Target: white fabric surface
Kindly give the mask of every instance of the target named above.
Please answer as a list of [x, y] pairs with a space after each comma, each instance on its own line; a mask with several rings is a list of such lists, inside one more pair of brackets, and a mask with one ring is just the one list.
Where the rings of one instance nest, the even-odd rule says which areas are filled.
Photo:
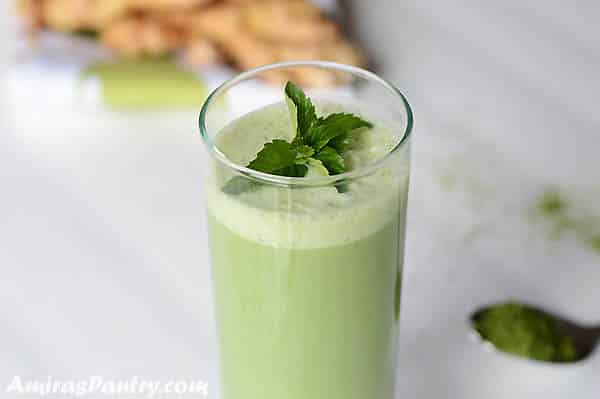
[[[479, 305], [511, 298], [534, 302], [586, 323], [600, 323], [600, 257], [581, 245], [573, 236], [551, 239], [546, 228], [530, 219], [530, 207], [548, 183], [568, 189], [581, 205], [597, 206], [600, 176], [597, 95], [600, 89], [597, 21], [600, 15], [596, 2], [506, 2], [442, 1], [365, 2], [353, 1], [358, 33], [371, 47], [385, 75], [405, 89], [415, 109], [417, 124], [414, 141], [414, 158], [402, 313], [401, 362], [398, 372], [400, 398], [566, 398], [596, 399], [600, 393], [600, 351], [584, 362], [569, 366], [542, 365], [487, 351], [469, 338], [466, 316]], [[217, 378], [201, 182], [205, 154], [197, 132], [195, 113], [127, 115], [86, 108], [51, 107], [52, 101], [18, 100], [3, 93], [0, 145], [0, 264], [5, 276], [0, 282], [0, 397], [12, 376], [78, 378], [94, 375], [127, 378], [136, 375], [165, 379], [179, 377], [209, 380], [211, 398], [218, 397]], [[54, 93], [42, 92], [39, 99], [53, 99]]]

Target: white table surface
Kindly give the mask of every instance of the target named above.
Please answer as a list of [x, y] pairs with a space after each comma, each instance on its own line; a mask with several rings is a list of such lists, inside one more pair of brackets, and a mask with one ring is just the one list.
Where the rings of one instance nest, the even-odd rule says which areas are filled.
[[[181, 377], [208, 380], [212, 397], [218, 396], [202, 187], [202, 170], [206, 155], [196, 129], [195, 112], [160, 114], [118, 114], [86, 108], [53, 106], [47, 101], [20, 101], [5, 95], [1, 104], [0, 167], [0, 264], [5, 276], [0, 282], [0, 393], [14, 375], [29, 377], [83, 378], [91, 375], [126, 378], [136, 375], [163, 379]], [[584, 362], [567, 366], [544, 365], [487, 351], [470, 339], [466, 316], [479, 305], [511, 298], [536, 303], [585, 323], [600, 323], [600, 255], [591, 251], [570, 235], [554, 239], [546, 226], [532, 219], [530, 208], [549, 183], [567, 189], [576, 205], [598, 210], [597, 171], [588, 167], [599, 164], [591, 155], [600, 144], [595, 116], [577, 118], [582, 123], [572, 137], [585, 168], [573, 156], [572, 145], [560, 152], [556, 124], [547, 129], [549, 139], [542, 142], [534, 119], [522, 116], [531, 126], [506, 133], [504, 121], [489, 120], [490, 99], [482, 94], [492, 92], [505, 101], [512, 87], [505, 82], [483, 87], [495, 79], [481, 75], [456, 94], [450, 77], [421, 54], [421, 68], [409, 64], [404, 73], [420, 81], [402, 81], [403, 73], [388, 62], [384, 72], [406, 90], [415, 107], [417, 122], [409, 214], [398, 386], [401, 398], [564, 398], [570, 395], [585, 399], [596, 399], [600, 393], [600, 350]], [[430, 15], [409, 1], [405, 15]], [[445, 69], [454, 72], [460, 63], [445, 59]], [[438, 91], [426, 78], [438, 77]], [[560, 165], [575, 165], [560, 175]], [[530, 102], [530, 97], [520, 99], [522, 106]], [[40, 93], [40, 98], [51, 98], [51, 93]]]

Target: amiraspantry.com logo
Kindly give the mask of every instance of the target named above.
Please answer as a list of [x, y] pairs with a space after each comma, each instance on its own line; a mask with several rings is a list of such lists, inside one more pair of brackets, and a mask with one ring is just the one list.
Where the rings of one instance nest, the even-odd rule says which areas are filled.
[[126, 379], [119, 380], [113, 379], [106, 379], [100, 376], [91, 376], [87, 378], [74, 380], [66, 379], [61, 380], [50, 376], [40, 379], [26, 379], [15, 375], [3, 391], [13, 396], [22, 395], [29, 397], [35, 396], [68, 397], [82, 397], [88, 395], [104, 395], [111, 397], [122, 395], [129, 397], [151, 398], [166, 395], [183, 395], [187, 397], [208, 398], [208, 383], [204, 381], [180, 379], [158, 380], [147, 379], [136, 376]]

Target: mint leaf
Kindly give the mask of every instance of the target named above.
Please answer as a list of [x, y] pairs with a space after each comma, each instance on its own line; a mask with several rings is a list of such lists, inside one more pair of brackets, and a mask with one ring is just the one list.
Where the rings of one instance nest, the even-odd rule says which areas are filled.
[[312, 147], [305, 145], [297, 145], [293, 147], [297, 152], [297, 161], [300, 160], [306, 160], [306, 159], [311, 157], [315, 152], [315, 151]]
[[333, 148], [339, 152], [343, 152], [347, 150], [350, 145], [351, 141], [351, 137], [350, 133], [345, 133], [335, 137], [329, 141], [328, 146]]
[[[295, 145], [280, 139], [276, 139], [271, 142], [265, 144], [262, 150], [258, 153], [256, 158], [247, 167], [262, 172], [276, 175], [294, 177], [304, 177], [309, 169], [304, 165], [307, 161], [314, 153], [314, 149], [305, 145]], [[236, 191], [237, 187], [232, 186], [229, 191]], [[241, 185], [241, 183], [236, 184]]]
[[319, 118], [315, 124], [313, 124], [308, 134], [308, 144], [317, 151], [320, 150], [328, 144], [330, 140], [342, 135], [347, 134], [356, 129], [366, 127], [371, 128], [372, 124], [353, 114], [341, 113], [335, 113], [323, 118]]
[[308, 170], [308, 167], [304, 164], [294, 164], [285, 168], [278, 170], [272, 173], [274, 174], [282, 176], [295, 177], [303, 177], [307, 174]]
[[320, 160], [327, 169], [330, 175], [340, 174], [345, 171], [345, 166], [344, 159], [334, 148], [330, 147], [324, 147], [319, 153], [314, 156], [315, 159]]
[[317, 119], [315, 108], [311, 100], [306, 96], [304, 92], [292, 83], [288, 81], [285, 87], [285, 95], [292, 101], [296, 108], [296, 135], [292, 143], [302, 143], [306, 144], [305, 139], [312, 125]]
[[282, 170], [296, 163], [297, 153], [292, 144], [280, 139], [276, 139], [269, 143], [266, 143], [261, 151], [257, 155], [257, 157], [247, 166], [250, 168], [261, 172], [275, 174], [275, 172]]

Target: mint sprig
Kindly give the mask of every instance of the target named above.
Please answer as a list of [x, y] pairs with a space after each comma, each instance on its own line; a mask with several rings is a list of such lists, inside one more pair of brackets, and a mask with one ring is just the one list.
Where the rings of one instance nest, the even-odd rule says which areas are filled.
[[344, 158], [340, 155], [338, 151], [331, 147], [325, 147], [315, 154], [314, 158], [321, 161], [330, 174], [334, 175], [343, 173], [346, 170]]
[[285, 87], [286, 102], [294, 104], [290, 108], [290, 112], [297, 131], [293, 143], [301, 143], [308, 144], [306, 139], [312, 126], [317, 119], [315, 108], [310, 98], [299, 88], [292, 83], [288, 81]]
[[345, 113], [334, 113], [324, 118], [320, 118], [315, 121], [308, 132], [308, 140], [310, 145], [317, 151], [319, 151], [329, 143], [329, 141], [339, 136], [363, 127], [373, 127], [370, 123], [354, 115]]
[[256, 158], [247, 166], [250, 168], [264, 173], [277, 174], [281, 170], [295, 164], [298, 156], [299, 156], [298, 151], [292, 144], [280, 139], [277, 139], [265, 144], [262, 150], [258, 153]]
[[[299, 88], [291, 82], [287, 82], [285, 89], [286, 101], [288, 105], [296, 133], [291, 143], [281, 139], [275, 139], [265, 144], [254, 160], [248, 164], [248, 168], [275, 175], [293, 177], [304, 177], [307, 173], [310, 160], [320, 161], [331, 175], [341, 174], [347, 170], [342, 154], [348, 146], [352, 134], [363, 128], [371, 128], [373, 124], [355, 115], [347, 113], [334, 113], [324, 117], [317, 117], [315, 107], [311, 99]], [[253, 189], [257, 184], [249, 181], [245, 183], [240, 180], [248, 180], [241, 177], [235, 177], [228, 182], [223, 189], [227, 193], [236, 194]]]

